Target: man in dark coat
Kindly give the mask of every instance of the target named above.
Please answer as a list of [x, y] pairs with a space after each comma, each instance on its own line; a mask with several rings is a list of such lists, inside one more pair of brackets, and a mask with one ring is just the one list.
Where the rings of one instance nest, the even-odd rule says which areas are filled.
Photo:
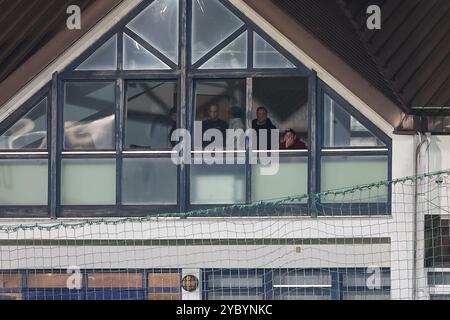
[[[257, 149], [260, 150], [260, 146], [259, 135], [260, 130], [267, 130], [267, 137], [266, 146], [261, 145], [262, 149], [272, 150], [271, 149], [271, 130], [277, 129], [268, 116], [268, 112], [266, 108], [262, 107], [259, 107], [256, 112], [257, 118], [252, 121], [252, 128], [256, 131], [257, 137]], [[277, 146], [279, 141], [276, 141]]]
[[[219, 118], [219, 110], [217, 106], [215, 105], [211, 105], [208, 109], [207, 116], [208, 114], [208, 118], [203, 121], [202, 124], [203, 135], [210, 129], [216, 129], [218, 130], [222, 133], [223, 137], [223, 147], [225, 150], [226, 144], [226, 131], [228, 128], [228, 123], [223, 120]], [[204, 149], [207, 146], [213, 142], [204, 141], [203, 144]]]

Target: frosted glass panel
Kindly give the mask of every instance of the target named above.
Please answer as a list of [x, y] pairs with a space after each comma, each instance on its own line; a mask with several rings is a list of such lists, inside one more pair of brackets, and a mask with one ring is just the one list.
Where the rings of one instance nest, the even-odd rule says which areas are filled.
[[242, 293], [233, 295], [234, 294], [229, 294], [221, 292], [212, 292], [208, 293], [208, 300], [219, 300], [217, 301], [224, 300], [232, 301], [247, 300], [252, 300], [250, 301], [257, 300], [263, 300], [263, 294], [251, 294], [247, 292]]
[[359, 291], [351, 292], [344, 292], [343, 295], [343, 300], [390, 300], [390, 294], [388, 291], [380, 290], [371, 291], [367, 290], [368, 291], [363, 291], [357, 292]]
[[254, 68], [295, 68], [295, 65], [292, 63], [259, 35], [254, 32]]
[[228, 204], [245, 203], [245, 165], [191, 165], [191, 191], [191, 204]]
[[289, 285], [294, 286], [294, 285], [301, 286], [331, 286], [332, 284], [331, 275], [329, 271], [316, 270], [312, 271], [298, 270], [293, 270], [291, 271], [282, 271], [274, 272], [273, 279], [273, 285], [278, 286], [282, 285], [283, 286]]
[[122, 200], [123, 204], [132, 205], [168, 205], [177, 203], [177, 167], [170, 159], [124, 159], [123, 165], [122, 184]]
[[46, 159], [38, 160], [21, 160], [15, 159], [13, 160], [0, 160], [0, 205], [48, 205], [48, 163]]
[[207, 62], [200, 67], [200, 69], [243, 69], [247, 68], [247, 32], [245, 32], [218, 53]]
[[[383, 181], [387, 180], [388, 168], [388, 158], [385, 156], [331, 156], [322, 158], [321, 183], [321, 191], [327, 191], [336, 189], [349, 188], [360, 185]], [[321, 201], [328, 202], [383, 202], [387, 202], [387, 187], [383, 186], [378, 188], [374, 187], [369, 190], [356, 191], [347, 195], [331, 196], [324, 197]]]
[[116, 202], [116, 171], [115, 160], [105, 159], [66, 159], [62, 161], [62, 187], [61, 196], [63, 205], [114, 205]]
[[280, 160], [278, 173], [274, 175], [261, 175], [261, 169], [267, 167], [260, 165], [254, 165], [252, 169], [252, 201], [256, 201], [271, 200], [283, 198], [290, 196], [307, 194], [308, 174], [308, 165], [307, 158], [295, 157], [283, 157], [278, 160]]
[[159, 59], [147, 50], [141, 45], [137, 42], [125, 34], [123, 39], [124, 43], [123, 48], [124, 46], [123, 66], [124, 70], [166, 70], [171, 68], [165, 64]]
[[95, 52], [75, 69], [79, 71], [98, 70], [117, 70], [117, 35], [115, 35], [105, 43], [99, 48]]
[[192, 2], [192, 19], [193, 23], [192, 28], [192, 63], [196, 62], [207, 53], [219, 44], [234, 32], [241, 27], [244, 23], [223, 5], [217, 0], [197, 0]]
[[178, 63], [179, 7], [179, 0], [156, 0], [127, 25], [127, 27], [137, 34], [151, 45], [170, 59], [175, 63]]
[[9, 150], [32, 149], [38, 150], [47, 148], [47, 98], [45, 98], [41, 101], [2, 134], [0, 136], [0, 149]]
[[348, 113], [336, 102], [327, 95], [325, 93], [324, 106], [324, 147], [347, 147], [352, 146], [359, 147], [363, 146], [368, 147], [372, 146], [375, 147], [385, 145], [380, 140], [358, 121]]

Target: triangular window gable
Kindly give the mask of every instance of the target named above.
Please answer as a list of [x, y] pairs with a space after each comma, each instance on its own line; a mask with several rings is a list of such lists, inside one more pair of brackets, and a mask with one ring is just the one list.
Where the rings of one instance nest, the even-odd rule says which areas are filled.
[[247, 47], [248, 39], [247, 32], [244, 32], [223, 49], [215, 55], [213, 57], [200, 67], [200, 69], [247, 69], [247, 53], [248, 45]]
[[117, 36], [115, 35], [107, 41], [102, 45], [91, 55], [76, 68], [77, 71], [94, 71], [113, 70], [117, 70]]
[[123, 48], [124, 52], [123, 59], [123, 66], [124, 70], [163, 70], [170, 69], [170, 67], [146, 49], [143, 44], [133, 39], [126, 34], [124, 34], [123, 43]]
[[7, 128], [3, 128], [0, 132], [0, 150], [43, 150], [47, 149], [47, 128], [48, 98], [44, 97], [38, 102], [27, 112], [14, 121]]
[[352, 115], [337, 101], [329, 95], [325, 93], [324, 95], [323, 112], [323, 124], [324, 128], [323, 137], [323, 144], [325, 148], [365, 147], [382, 147], [386, 144]]
[[287, 68], [295, 68], [295, 65], [291, 62], [276, 49], [259, 35], [259, 34], [254, 33], [254, 40], [253, 59], [255, 68], [278, 68], [282, 69]]
[[79, 72], [89, 71], [93, 72], [98, 71], [115, 72], [119, 70], [127, 71], [146, 70], [165, 70], [170, 71], [179, 68], [179, 58], [183, 51], [189, 54], [188, 60], [192, 69], [205, 70], [284, 69], [294, 69], [301, 65], [295, 62], [272, 42], [262, 31], [254, 27], [250, 20], [235, 10], [223, 0], [198, 0], [188, 1], [190, 18], [185, 20], [192, 24], [187, 26], [189, 43], [186, 51], [181, 50], [181, 31], [180, 21], [181, 4], [180, 0], [154, 0], [145, 7], [141, 6], [134, 14], [121, 21], [116, 28], [106, 35], [89, 50], [90, 55], [82, 55], [82, 60], [74, 63], [70, 69]]
[[155, 0], [145, 9], [134, 18], [131, 22], [127, 24], [127, 28], [136, 34], [151, 46], [176, 64], [178, 64], [179, 25], [179, 0]]

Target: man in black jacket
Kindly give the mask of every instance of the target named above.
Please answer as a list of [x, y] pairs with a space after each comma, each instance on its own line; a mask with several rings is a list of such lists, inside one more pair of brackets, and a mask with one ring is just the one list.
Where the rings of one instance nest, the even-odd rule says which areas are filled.
[[[203, 121], [202, 126], [203, 134], [207, 132], [210, 129], [215, 129], [219, 130], [222, 134], [223, 140], [223, 148], [225, 148], [226, 144], [226, 131], [228, 128], [228, 123], [223, 120], [219, 118], [219, 108], [215, 105], [211, 105], [208, 109], [207, 113], [207, 117], [208, 118]], [[203, 141], [203, 146], [204, 148], [212, 142]]]
[[[265, 150], [263, 149], [271, 150], [271, 130], [277, 129], [268, 116], [268, 112], [266, 108], [262, 107], [259, 107], [256, 112], [257, 118], [252, 121], [252, 128], [256, 131], [257, 137], [257, 149], [260, 150], [259, 132], [263, 129], [266, 130], [267, 134], [267, 142], [266, 146], [261, 146], [262, 148], [260, 149]], [[279, 141], [276, 141], [277, 146]]]

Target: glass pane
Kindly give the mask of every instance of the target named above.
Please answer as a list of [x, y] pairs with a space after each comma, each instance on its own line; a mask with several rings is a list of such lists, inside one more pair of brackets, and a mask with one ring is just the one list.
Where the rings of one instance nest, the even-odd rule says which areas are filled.
[[174, 63], [178, 63], [179, 22], [179, 0], [156, 0], [144, 10], [126, 26], [137, 34], [155, 48], [174, 62]]
[[99, 48], [95, 52], [76, 68], [77, 71], [102, 70], [117, 70], [117, 35], [115, 35], [105, 43]]
[[390, 273], [385, 271], [378, 273], [374, 274], [372, 271], [365, 273], [350, 272], [343, 273], [342, 285], [344, 286], [344, 290], [346, 290], [346, 287], [367, 287], [367, 290], [369, 290], [368, 285], [368, 280], [370, 285], [372, 279], [374, 275], [379, 275], [379, 285], [383, 287], [390, 286]]
[[[202, 137], [211, 129], [215, 129], [219, 130], [224, 139], [216, 142], [215, 138], [212, 139], [215, 145], [220, 143], [222, 147], [218, 149], [226, 148], [228, 142], [230, 145], [229, 149], [233, 150], [237, 149], [242, 150], [245, 148], [245, 135], [246, 93], [246, 80], [219, 80], [217, 81], [197, 81], [196, 88], [195, 127], [202, 128], [202, 131], [195, 129], [194, 136], [200, 141], [202, 141], [202, 146], [195, 146], [196, 150], [209, 146], [212, 142], [207, 139], [199, 139], [198, 134]], [[227, 129], [241, 130], [243, 131], [232, 131], [236, 136], [226, 140]]]
[[257, 275], [253, 274], [248, 274], [244, 271], [242, 274], [238, 274], [234, 275], [226, 274], [218, 275], [220, 274], [211, 274], [208, 278], [207, 287], [216, 290], [224, 288], [243, 288], [241, 289], [250, 288], [258, 288], [263, 287], [263, 280], [262, 276]]
[[315, 270], [311, 271], [301, 270], [292, 270], [290, 271], [275, 271], [273, 277], [273, 285], [276, 286], [331, 286], [332, 283], [330, 271]]
[[450, 272], [428, 272], [428, 285], [430, 286], [449, 285], [450, 285]]
[[64, 146], [66, 150], [70, 149], [95, 150], [110, 150], [115, 149], [115, 84], [103, 82], [70, 82], [65, 84], [64, 117]]
[[122, 203], [128, 205], [168, 205], [177, 203], [177, 166], [172, 163], [171, 159], [153, 159], [123, 159], [122, 189]]
[[431, 294], [430, 296], [430, 300], [450, 300], [450, 294], [445, 295], [445, 294], [440, 295], [438, 294]]
[[192, 2], [192, 19], [193, 23], [192, 28], [192, 64], [196, 62], [207, 53], [223, 41], [235, 31], [245, 24], [229, 10], [217, 0], [196, 0]]
[[48, 200], [48, 163], [46, 159], [38, 160], [23, 160], [15, 159], [13, 160], [0, 160], [0, 205], [47, 205]]
[[274, 290], [274, 300], [305, 300], [309, 301], [314, 300], [331, 300], [331, 294], [330, 289], [319, 288], [315, 288], [308, 290], [296, 288], [283, 288], [283, 290]]
[[208, 165], [191, 165], [191, 180], [190, 184], [191, 200], [191, 204], [233, 204], [244, 203], [246, 194], [245, 173], [245, 165]]
[[129, 37], [129, 36], [125, 34], [123, 39], [124, 43], [123, 48], [124, 46], [123, 66], [124, 70], [166, 70], [171, 68], [165, 64], [159, 59], [147, 50], [141, 45], [137, 42]]
[[254, 68], [295, 68], [295, 65], [292, 63], [259, 35], [256, 33], [254, 33]]
[[[388, 168], [388, 160], [387, 156], [330, 156], [322, 158], [321, 179], [321, 191], [327, 191], [336, 189], [349, 188], [365, 184], [368, 184], [387, 180]], [[323, 198], [322, 201], [327, 202], [348, 202], [383, 203], [387, 201], [387, 186], [375, 187], [368, 190], [357, 191], [343, 195], [331, 195]]]
[[308, 183], [308, 159], [301, 157], [279, 157], [279, 168], [277, 173], [273, 175], [261, 175], [261, 169], [267, 167], [262, 165], [253, 165], [252, 170], [252, 201], [259, 201], [280, 199], [285, 198], [290, 196], [303, 195], [308, 193], [307, 185]]
[[47, 149], [47, 98], [45, 98], [35, 106], [27, 113], [16, 122], [0, 136], [0, 149], [10, 150], [29, 149]]
[[127, 88], [127, 103], [126, 107], [127, 113], [125, 143], [125, 149], [164, 149], [171, 148], [175, 143], [171, 143], [171, 134], [176, 129], [177, 109], [176, 83], [172, 82], [146, 81], [129, 82]]
[[[425, 266], [430, 268], [450, 268], [450, 220], [446, 217], [438, 215], [425, 215]], [[432, 285], [441, 283], [437, 283], [429, 278], [429, 284]], [[446, 277], [450, 285], [450, 277], [447, 272]], [[442, 276], [441, 280], [444, 281], [443, 273], [435, 273]]]
[[[255, 78], [253, 81], [253, 99], [252, 114], [254, 118], [252, 122], [252, 128], [256, 131], [258, 138], [255, 148], [262, 150], [279, 148], [280, 149], [299, 150], [303, 150], [307, 149], [308, 139], [308, 78], [304, 77], [280, 77], [276, 78]], [[279, 129], [280, 133], [278, 141], [272, 141], [273, 129]], [[260, 135], [265, 132], [267, 133], [265, 140], [260, 140]]]
[[116, 202], [116, 169], [115, 160], [111, 159], [64, 159], [62, 162], [62, 175], [61, 200], [63, 205], [114, 205]]
[[349, 147], [353, 146], [357, 147], [384, 146], [384, 143], [382, 142], [351, 115], [344, 110], [341, 106], [327, 95], [325, 93], [324, 106], [324, 147]]
[[390, 300], [390, 293], [387, 291], [380, 290], [376, 290], [374, 291], [364, 291], [344, 292], [343, 295], [343, 300]]
[[198, 69], [243, 69], [247, 68], [247, 32], [245, 32], [218, 53], [207, 62]]
[[253, 294], [244, 291], [243, 293], [237, 294], [218, 292], [214, 292], [208, 293], [208, 300], [219, 300], [217, 301], [224, 300], [232, 301], [247, 300], [251, 300], [249, 301], [258, 300], [263, 300], [263, 294]]

